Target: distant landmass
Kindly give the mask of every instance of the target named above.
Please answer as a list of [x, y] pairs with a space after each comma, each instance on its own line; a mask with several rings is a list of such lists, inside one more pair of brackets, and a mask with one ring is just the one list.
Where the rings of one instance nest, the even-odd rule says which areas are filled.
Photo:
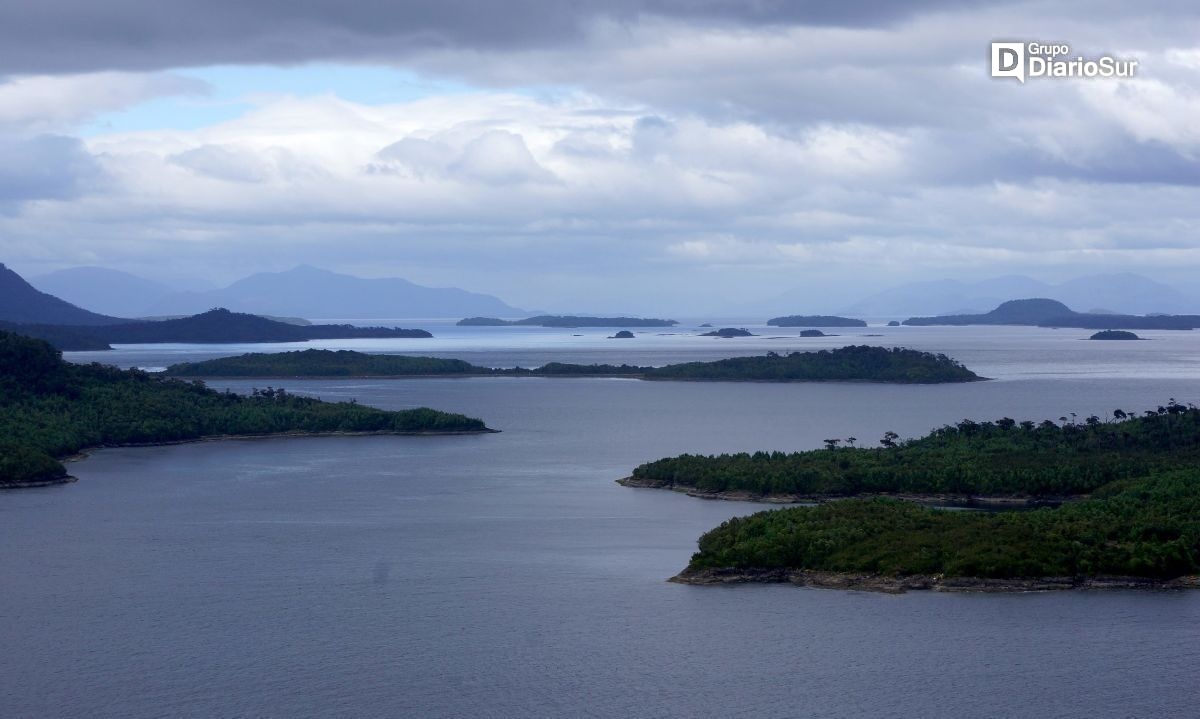
[[252, 353], [239, 356], [173, 365], [166, 370], [167, 375], [185, 377], [362, 377], [439, 376], [625, 376], [651, 380], [794, 381], [867, 381], [893, 383], [935, 383], [976, 381], [982, 378], [946, 356], [906, 349], [862, 346], [849, 346], [832, 350], [734, 358], [709, 362], [694, 362], [656, 367], [642, 367], [630, 365], [587, 365], [552, 363], [533, 369], [480, 367], [461, 360], [389, 355], [375, 355], [349, 351], [309, 350], [280, 353]]
[[379, 338], [430, 338], [431, 334], [426, 330], [344, 325], [295, 325], [219, 308], [186, 318], [157, 321], [141, 321], [99, 326], [56, 326], [7, 324], [6, 329], [27, 336], [46, 340], [63, 350], [108, 349], [110, 344], [193, 343], [239, 343], [294, 342], [320, 339]]
[[96, 326], [127, 321], [120, 318], [103, 315], [83, 309], [52, 295], [37, 290], [18, 274], [0, 263], [0, 321], [23, 324]]
[[332, 317], [367, 319], [460, 317], [481, 314], [519, 317], [527, 312], [509, 305], [494, 296], [453, 288], [434, 288], [422, 286], [400, 278], [365, 279], [303, 265], [287, 271], [254, 274], [224, 288], [209, 291], [177, 293], [147, 304], [144, 315], [170, 315], [193, 314], [214, 307], [225, 307], [238, 312], [311, 318]]
[[768, 326], [789, 327], [866, 327], [867, 323], [862, 320], [838, 316], [822, 315], [790, 315], [792, 316], [775, 317], [767, 321]]
[[90, 266], [65, 269], [29, 278], [29, 283], [40, 290], [96, 312], [118, 317], [145, 318], [150, 307], [179, 292], [181, 288], [119, 270]]
[[916, 317], [905, 320], [903, 324], [913, 326], [954, 325], [1024, 325], [1048, 327], [1067, 327], [1091, 329], [1161, 329], [1184, 330], [1200, 327], [1200, 315], [1149, 315], [1145, 316], [1078, 313], [1059, 301], [1045, 298], [1031, 298], [1004, 302], [990, 312], [979, 314], [950, 315], [930, 317]]
[[975, 314], [1015, 297], [1040, 297], [1057, 300], [1073, 307], [1089, 308], [1102, 307], [1118, 313], [1139, 314], [1172, 312], [1187, 313], [1200, 310], [1200, 298], [1189, 295], [1174, 287], [1133, 273], [1082, 276], [1059, 284], [1048, 283], [1023, 276], [1007, 276], [976, 282], [948, 280], [910, 283], [874, 294], [845, 308], [845, 314], [874, 316], [933, 315], [950, 313], [969, 314], [960, 310], [972, 307]]
[[1088, 338], [1089, 340], [1110, 341], [1122, 341], [1138, 340], [1142, 339], [1135, 333], [1121, 330], [1103, 330], [1093, 334]]
[[703, 333], [699, 336], [727, 338], [748, 337], [756, 336], [744, 328], [729, 328], [727, 327]]
[[532, 326], [566, 328], [591, 327], [673, 327], [679, 323], [671, 320], [624, 317], [609, 317], [546, 315], [539, 315], [525, 319], [507, 320], [494, 317], [468, 317], [457, 322], [457, 326]]

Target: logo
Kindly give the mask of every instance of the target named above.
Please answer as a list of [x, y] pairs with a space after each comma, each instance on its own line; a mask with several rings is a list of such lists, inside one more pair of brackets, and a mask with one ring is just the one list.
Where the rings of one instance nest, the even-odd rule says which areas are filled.
[[1079, 55], [1070, 59], [1071, 47], [1065, 43], [1015, 42], [991, 42], [991, 76], [995, 78], [1013, 77], [1023, 84], [1030, 79], [1055, 78], [1131, 78], [1135, 76], [1138, 64], [1137, 59], [1121, 59], [1108, 54], [1089, 58]]

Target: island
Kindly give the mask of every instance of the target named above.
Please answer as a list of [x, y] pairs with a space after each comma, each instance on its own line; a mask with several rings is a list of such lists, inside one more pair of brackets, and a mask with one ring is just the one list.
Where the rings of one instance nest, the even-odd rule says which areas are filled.
[[827, 334], [820, 330], [812, 329], [808, 329], [806, 330], [802, 330], [799, 334], [800, 337], [823, 337], [832, 336]]
[[491, 431], [479, 419], [423, 408], [390, 412], [353, 403], [331, 403], [287, 393], [284, 389], [266, 388], [247, 396], [207, 389], [202, 383], [162, 377], [137, 370], [122, 370], [99, 364], [82, 365], [63, 361], [61, 353], [47, 342], [0, 331], [0, 488], [29, 487], [71, 481], [61, 459], [95, 447], [159, 444], [234, 437], [263, 437], [280, 435], [478, 433]]
[[[675, 581], [698, 584], [741, 582], [791, 582], [802, 585], [893, 591], [912, 589], [1015, 591], [1080, 587], [1200, 586], [1200, 424], [1200, 409], [1173, 401], [1138, 415], [1115, 409], [1109, 419], [1021, 422], [1007, 418], [984, 422], [966, 420], [905, 443], [889, 431], [874, 449], [855, 446], [856, 439], [828, 439], [824, 450], [707, 456], [685, 455], [639, 466], [622, 484], [686, 491], [704, 496], [819, 502], [815, 506], [793, 507], [730, 520], [700, 537], [699, 550]], [[1039, 510], [1007, 512], [952, 512], [909, 500], [939, 503], [1047, 504]]]
[[703, 333], [699, 336], [725, 338], [748, 337], [756, 336], [744, 328], [723, 328]]
[[603, 364], [583, 365], [552, 362], [534, 369], [480, 367], [458, 359], [369, 354], [351, 351], [309, 350], [275, 353], [256, 353], [169, 366], [164, 375], [178, 377], [276, 378], [301, 377], [549, 376], [622, 376], [647, 380], [788, 381], [853, 381], [899, 383], [938, 383], [979, 381], [984, 379], [947, 356], [908, 349], [854, 345], [830, 350], [733, 358], [707, 362], [691, 362], [658, 367]]
[[888, 328], [889, 327], [897, 327], [902, 326], [900, 322], [896, 320], [892, 320], [887, 323]]
[[626, 330], [622, 330], [617, 332], [609, 338], [622, 339], [631, 339], [635, 337], [631, 331]]
[[131, 321], [95, 326], [6, 324], [2, 329], [26, 336], [46, 340], [61, 350], [110, 349], [111, 344], [181, 343], [259, 343], [300, 342], [322, 339], [376, 338], [432, 338], [427, 330], [383, 327], [361, 327], [345, 324], [328, 325], [314, 324], [303, 325], [270, 319], [257, 315], [233, 312], [223, 308], [217, 308], [204, 313], [176, 319]]
[[1120, 330], [1103, 330], [1092, 335], [1087, 339], [1092, 340], [1110, 341], [1109, 340], [1121, 341], [1142, 340], [1136, 333]]
[[774, 318], [767, 320], [767, 325], [782, 327], [866, 327], [867, 323], [862, 320], [836, 316], [814, 315], [794, 315]]
[[649, 318], [539, 315], [524, 319], [514, 320], [486, 317], [472, 317], [459, 320], [456, 324], [460, 326], [531, 326], [561, 328], [596, 327], [629, 327], [633, 328], [644, 327], [671, 327], [677, 325], [678, 321]]
[[983, 314], [946, 315], [931, 317], [916, 317], [905, 320], [903, 325], [918, 326], [948, 325], [953, 326], [978, 325], [1020, 325], [1046, 327], [1066, 327], [1088, 329], [1145, 329], [1188, 330], [1200, 327], [1200, 315], [1132, 315], [1083, 313], [1074, 311], [1058, 300], [1039, 298], [1029, 298], [1004, 302], [991, 311]]

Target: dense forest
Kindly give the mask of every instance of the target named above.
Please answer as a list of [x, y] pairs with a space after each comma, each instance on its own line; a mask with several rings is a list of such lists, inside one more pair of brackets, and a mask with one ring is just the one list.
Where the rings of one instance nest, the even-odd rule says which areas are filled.
[[1200, 573], [1200, 469], [1178, 469], [1115, 482], [1098, 489], [1089, 500], [1052, 509], [996, 513], [945, 511], [887, 498], [857, 499], [763, 512], [730, 520], [704, 535], [684, 575], [710, 569], [789, 569], [825, 572], [851, 572], [885, 576], [931, 575], [935, 576], [1009, 579], [1013, 578], [1127, 576], [1167, 579]]
[[1200, 411], [1174, 402], [1134, 418], [1121, 410], [1114, 411], [1115, 422], [1092, 416], [1080, 422], [1064, 416], [1059, 422], [1017, 422], [1009, 418], [983, 422], [968, 420], [936, 430], [922, 438], [902, 442], [890, 431], [875, 448], [857, 447], [857, 439], [827, 439], [825, 449], [791, 453], [763, 452], [711, 456], [685, 455], [643, 464], [633, 471], [630, 483], [647, 486], [694, 489], [703, 492], [739, 491], [759, 495], [796, 495], [819, 498], [884, 493], [1030, 497], [1057, 497], [1086, 494], [1112, 482], [1195, 464], [1200, 458]]
[[[921, 576], [999, 579], [1052, 577], [1083, 578], [1112, 575], [1165, 579], [1200, 573], [1200, 409], [1172, 402], [1136, 417], [1116, 409], [1112, 420], [1060, 418], [1060, 422], [967, 421], [940, 429], [923, 438], [901, 443], [889, 432], [874, 449], [839, 446], [839, 440], [827, 440], [828, 449], [789, 454], [765, 453], [667, 459], [639, 467], [633, 474], [647, 484], [717, 490], [741, 489], [759, 493], [790, 493], [829, 498], [858, 496], [822, 504], [764, 512], [728, 521], [703, 536], [682, 580], [702, 579], [708, 570], [736, 573], [787, 570], [861, 574], [886, 577]], [[1081, 500], [1038, 510], [994, 513], [946, 511], [878, 495], [892, 493], [1040, 496], [1087, 495]]]
[[527, 376], [627, 376], [653, 380], [794, 381], [866, 381], [904, 383], [932, 383], [974, 381], [979, 377], [948, 357], [906, 349], [862, 346], [848, 346], [839, 349], [737, 358], [707, 362], [696, 362], [655, 367], [603, 364], [587, 365], [552, 363], [533, 369], [517, 368], [498, 369], [476, 366], [460, 360], [390, 355], [373, 355], [350, 351], [308, 350], [284, 353], [253, 353], [240, 356], [173, 365], [167, 369], [167, 375], [195, 377], [400, 376], [444, 375]]
[[279, 433], [376, 432], [394, 433], [487, 431], [481, 420], [425, 409], [386, 411], [351, 403], [331, 403], [290, 394], [282, 389], [267, 388], [246, 396], [208, 389], [201, 383], [160, 377], [136, 370], [121, 370], [100, 364], [78, 365], [63, 361], [58, 351], [45, 342], [0, 331], [0, 486], [15, 486], [53, 480], [66, 474], [56, 459], [88, 447], [180, 441], [226, 435], [249, 436]]

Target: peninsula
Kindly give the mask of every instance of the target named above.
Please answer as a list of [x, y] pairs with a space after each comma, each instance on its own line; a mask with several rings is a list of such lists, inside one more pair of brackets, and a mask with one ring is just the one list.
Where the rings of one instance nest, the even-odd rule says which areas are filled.
[[677, 325], [678, 321], [649, 318], [539, 315], [519, 320], [510, 320], [488, 317], [468, 317], [457, 322], [457, 326], [531, 326], [561, 328], [598, 327], [604, 328], [671, 327]]
[[122, 370], [99, 364], [82, 365], [65, 362], [58, 351], [46, 342], [0, 331], [0, 488], [25, 487], [70, 481], [60, 459], [94, 447], [172, 443], [215, 438], [268, 436], [272, 435], [474, 433], [491, 431], [480, 420], [425, 408], [388, 412], [354, 403], [330, 403], [269, 388], [247, 396], [207, 389], [202, 383], [169, 379], [136, 370]]
[[733, 358], [708, 362], [694, 362], [655, 367], [627, 365], [550, 363], [534, 369], [480, 367], [458, 359], [367, 354], [350, 351], [309, 350], [280, 353], [253, 353], [232, 357], [172, 365], [165, 373], [172, 377], [379, 377], [466, 376], [621, 376], [651, 380], [710, 380], [733, 381], [859, 381], [901, 383], [935, 383], [976, 381], [983, 379], [947, 356], [906, 349], [848, 345], [839, 349]]
[[[702, 457], [689, 454], [640, 466], [622, 484], [692, 491], [705, 496], [819, 501], [817, 506], [788, 508], [731, 520], [701, 537], [698, 551], [676, 581], [699, 584], [750, 581], [788, 581], [806, 585], [896, 591], [908, 589], [1012, 590], [1118, 586], [1193, 586], [1200, 563], [1200, 409], [1172, 402], [1138, 416], [1116, 409], [1110, 422], [1092, 416], [1081, 422], [965, 421], [905, 443], [889, 432], [874, 450], [843, 445], [842, 440], [827, 440], [827, 449], [787, 454], [775, 452]], [[905, 495], [926, 498], [994, 498], [1014, 501], [1047, 500], [1060, 506], [1024, 512], [950, 512], [899, 499]]]

